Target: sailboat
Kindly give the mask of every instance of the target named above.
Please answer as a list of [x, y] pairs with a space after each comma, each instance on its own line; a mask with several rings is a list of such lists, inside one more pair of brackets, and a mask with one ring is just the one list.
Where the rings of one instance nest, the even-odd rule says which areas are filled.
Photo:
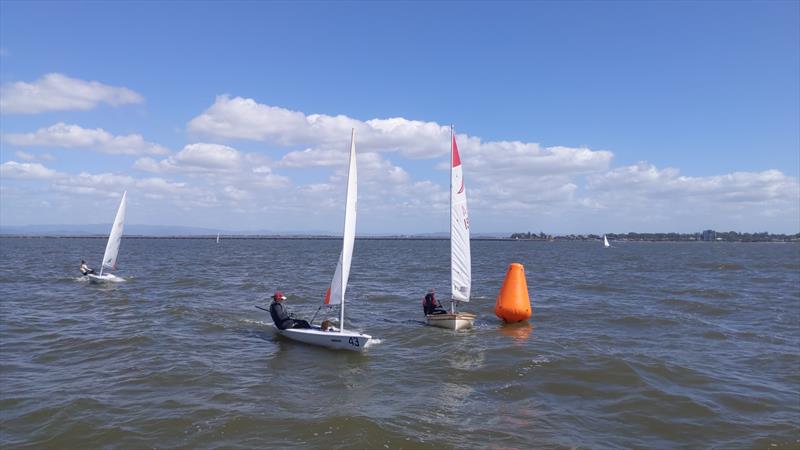
[[328, 290], [324, 301], [325, 305], [339, 305], [339, 329], [332, 331], [324, 331], [317, 327], [309, 329], [298, 329], [294, 328], [279, 330], [280, 334], [294, 340], [305, 343], [335, 349], [344, 349], [363, 352], [372, 336], [355, 331], [346, 330], [344, 317], [345, 295], [352, 259], [355, 238], [357, 195], [357, 169], [355, 147], [355, 132], [353, 128], [351, 136], [344, 228], [342, 249], [331, 284]]
[[126, 281], [122, 278], [117, 276], [107, 271], [116, 269], [116, 262], [122, 237], [126, 207], [126, 200], [127, 190], [123, 194], [113, 225], [111, 230], [102, 261], [101, 269], [99, 274], [88, 274], [89, 281], [93, 283], [116, 282]]
[[604, 234], [603, 238], [604, 244], [603, 243], [604, 248], [608, 248], [611, 247], [609, 243], [605, 234]]
[[216, 243], [219, 244], [220, 240], [220, 233], [218, 233], [216, 239]]
[[466, 194], [460, 157], [452, 127], [451, 128], [451, 158], [450, 209], [451, 284], [451, 299], [450, 314], [434, 314], [426, 315], [427, 324], [433, 326], [454, 330], [464, 329], [472, 327], [476, 315], [469, 313], [460, 313], [455, 310], [458, 302], [469, 302], [471, 286], [471, 264], [469, 218], [468, 214]]

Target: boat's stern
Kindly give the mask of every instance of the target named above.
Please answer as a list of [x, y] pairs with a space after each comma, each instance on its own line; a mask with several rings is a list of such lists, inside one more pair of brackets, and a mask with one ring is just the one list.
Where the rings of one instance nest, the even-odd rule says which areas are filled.
[[458, 313], [454, 314], [434, 314], [426, 316], [427, 325], [453, 330], [458, 330], [471, 328], [476, 317], [476, 315], [471, 313]]

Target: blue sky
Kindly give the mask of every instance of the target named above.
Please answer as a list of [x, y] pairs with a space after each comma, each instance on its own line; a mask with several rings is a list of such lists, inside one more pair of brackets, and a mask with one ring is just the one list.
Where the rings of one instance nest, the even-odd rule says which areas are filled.
[[0, 202], [0, 227], [38, 223], [110, 223], [120, 190], [129, 189], [128, 223], [201, 226], [224, 229], [337, 230], [343, 207], [343, 169], [351, 125], [357, 128], [362, 187], [358, 230], [365, 233], [447, 231], [447, 125], [454, 122], [463, 156], [473, 232], [543, 230], [550, 232], [696, 231], [705, 228], [784, 232], [800, 232], [800, 8], [797, 2], [494, 2], [304, 3], [4, 2], [0, 4], [0, 75], [5, 103], [0, 115]]

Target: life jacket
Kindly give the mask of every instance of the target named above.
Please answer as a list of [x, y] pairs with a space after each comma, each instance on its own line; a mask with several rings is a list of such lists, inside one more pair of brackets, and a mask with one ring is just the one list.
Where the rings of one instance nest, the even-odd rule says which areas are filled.
[[424, 297], [423, 302], [423, 308], [426, 315], [429, 314], [436, 308], [435, 303], [435, 299], [434, 294], [429, 293]]
[[281, 303], [273, 301], [270, 307], [270, 314], [274, 323], [278, 328], [282, 330], [286, 329], [290, 327], [292, 323], [292, 319], [288, 315], [285, 310], [285, 309]]

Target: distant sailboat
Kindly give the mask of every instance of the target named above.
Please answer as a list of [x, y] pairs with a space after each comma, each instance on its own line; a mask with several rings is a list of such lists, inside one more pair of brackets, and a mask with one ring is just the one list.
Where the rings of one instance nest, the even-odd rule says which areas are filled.
[[126, 209], [126, 198], [127, 192], [125, 191], [122, 197], [109, 237], [104, 254], [100, 272], [99, 274], [91, 274], [87, 275], [91, 283], [118, 282], [125, 281], [124, 279], [106, 271], [116, 269], [116, 262], [123, 232]]
[[343, 239], [343, 246], [330, 287], [324, 301], [325, 305], [340, 305], [339, 316], [339, 329], [335, 331], [323, 331], [318, 327], [307, 329], [300, 329], [292, 328], [278, 331], [279, 333], [291, 339], [305, 343], [335, 349], [344, 349], [363, 352], [372, 336], [355, 331], [345, 330], [344, 312], [346, 287], [348, 282], [354, 246], [357, 208], [357, 170], [355, 146], [355, 131], [352, 130], [351, 139]]
[[471, 261], [469, 220], [466, 194], [460, 157], [452, 127], [451, 130], [451, 166], [450, 209], [451, 279], [451, 306], [449, 314], [430, 314], [426, 316], [427, 325], [456, 330], [472, 327], [476, 315], [469, 313], [460, 313], [455, 310], [458, 302], [469, 302], [471, 286]]
[[604, 248], [609, 248], [610, 246], [610, 245], [607, 239], [606, 235], [604, 235], [603, 238], [604, 244]]
[[220, 233], [218, 233], [216, 239], [216, 243], [219, 244], [220, 240]]

